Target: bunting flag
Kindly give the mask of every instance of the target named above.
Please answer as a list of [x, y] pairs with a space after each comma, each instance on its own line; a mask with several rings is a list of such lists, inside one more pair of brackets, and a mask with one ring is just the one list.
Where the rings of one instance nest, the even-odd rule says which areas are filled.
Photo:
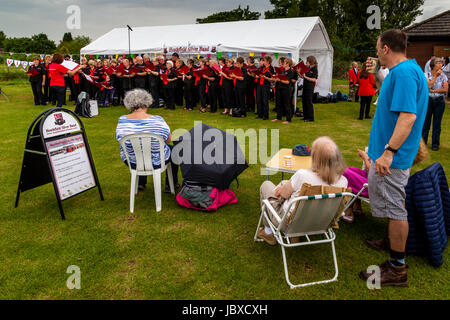
[[34, 62], [29, 62], [29, 64], [28, 62], [29, 66], [33, 66], [34, 64]]
[[274, 56], [277, 60], [279, 56], [279, 54], [278, 53], [274, 53]]
[[201, 58], [200, 57], [200, 54], [197, 54], [197, 59]]
[[28, 57], [32, 54], [27, 54], [29, 53], [25, 54], [26, 56], [27, 57]]
[[263, 52], [261, 53], [261, 57], [263, 57], [267, 54], [264, 52]]
[[28, 66], [28, 62], [26, 61], [22, 61], [21, 64], [24, 69], [26, 69]]
[[115, 57], [116, 61], [118, 58], [118, 54], [116, 54]]
[[14, 60], [12, 59], [7, 59], [7, 64], [9, 68], [14, 62]]
[[14, 64], [16, 67], [16, 68], [20, 66], [21, 62], [20, 60], [14, 60]]
[[125, 54], [123, 54], [122, 58], [125, 58]]
[[210, 58], [211, 56], [211, 54], [207, 54], [207, 58]]
[[288, 57], [292, 57], [292, 54], [290, 53], [288, 53]]
[[40, 54], [40, 58], [43, 62], [45, 55], [44, 54]]
[[222, 55], [222, 52], [217, 52], [217, 58], [220, 59]]
[[232, 52], [228, 52], [228, 57], [232, 58], [230, 57], [232, 57]]
[[250, 52], [249, 55], [251, 57], [255, 56], [254, 55], [254, 52]]
[[11, 52], [9, 53], [10, 55], [11, 56], [15, 53]]
[[155, 58], [157, 55], [156, 51], [154, 54]]

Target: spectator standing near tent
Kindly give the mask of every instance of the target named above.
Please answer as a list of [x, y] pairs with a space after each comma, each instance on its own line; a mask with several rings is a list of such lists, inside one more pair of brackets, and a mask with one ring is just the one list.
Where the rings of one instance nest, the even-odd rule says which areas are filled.
[[314, 121], [314, 113], [313, 100], [312, 102], [314, 91], [315, 86], [318, 76], [318, 64], [316, 58], [313, 56], [308, 56], [306, 60], [310, 70], [306, 72], [307, 73], [299, 75], [304, 78], [303, 91], [302, 100], [303, 104], [304, 120], [306, 122], [310, 122]]
[[362, 70], [358, 75], [358, 83], [360, 84], [358, 92], [358, 97], [359, 95], [361, 99], [360, 106], [360, 111], [358, 120], [363, 120], [364, 118], [371, 119], [370, 114], [370, 109], [372, 98], [375, 93], [374, 84], [375, 86], [375, 81], [373, 75], [367, 71], [366, 65], [364, 62]]
[[355, 60], [352, 64], [352, 68], [348, 70], [349, 80], [349, 95], [348, 100], [350, 103], [353, 99], [353, 97], [355, 98], [355, 102], [358, 102], [358, 97], [359, 99], [358, 92], [358, 74], [362, 70], [358, 68], [358, 64]]
[[443, 63], [442, 59], [434, 57], [431, 61], [430, 66], [432, 71], [425, 74], [428, 83], [429, 91], [429, 95], [428, 108], [422, 134], [423, 140], [427, 143], [429, 131], [431, 126], [431, 122], [433, 117], [432, 144], [432, 151], [438, 151], [440, 143], [441, 123], [445, 109], [445, 96], [448, 91], [448, 80], [442, 69]]
[[[368, 155], [372, 160], [368, 176], [370, 204], [373, 217], [389, 218], [388, 239], [374, 240], [366, 240], [366, 244], [371, 248], [378, 250], [389, 250], [390, 256], [388, 260], [380, 265], [380, 284], [386, 286], [408, 286], [405, 260], [405, 252], [409, 229], [405, 204], [405, 187], [408, 181], [411, 166], [418, 151], [428, 103], [428, 85], [420, 67], [414, 59], [408, 60], [406, 56], [407, 36], [403, 31], [393, 29], [382, 32], [377, 41], [377, 55], [381, 64], [386, 66], [390, 71], [381, 88], [376, 111], [370, 134]], [[370, 273], [363, 269], [358, 276], [366, 282], [376, 271]], [[369, 58], [366, 63], [368, 68], [372, 67], [373, 61]]]

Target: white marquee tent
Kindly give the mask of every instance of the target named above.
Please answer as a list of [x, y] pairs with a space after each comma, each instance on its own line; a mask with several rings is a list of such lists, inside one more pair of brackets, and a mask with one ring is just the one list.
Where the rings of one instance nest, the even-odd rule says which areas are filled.
[[[314, 55], [318, 61], [318, 67], [319, 76], [316, 89], [321, 95], [326, 95], [331, 89], [333, 62], [333, 49], [322, 21], [319, 17], [307, 17], [303, 18], [270, 19], [204, 24], [134, 27], [130, 34], [130, 53], [135, 54], [168, 52], [166, 53], [177, 52], [192, 55], [208, 53], [215, 55], [218, 51], [225, 57], [231, 55], [235, 56], [240, 55], [245, 56], [252, 52], [258, 57], [262, 54], [286, 56], [290, 55], [296, 63], [300, 57], [305, 61], [307, 56]], [[83, 48], [80, 53], [87, 55], [108, 55], [125, 54], [129, 53], [128, 28], [115, 28]]]

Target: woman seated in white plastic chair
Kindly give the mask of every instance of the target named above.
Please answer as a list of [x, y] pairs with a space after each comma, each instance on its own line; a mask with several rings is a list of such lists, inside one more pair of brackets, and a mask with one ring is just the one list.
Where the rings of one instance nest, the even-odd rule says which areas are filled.
[[[346, 167], [342, 154], [338, 147], [332, 139], [328, 137], [319, 137], [313, 143], [311, 149], [312, 161], [312, 165], [311, 169], [300, 169], [292, 176], [290, 180], [284, 181], [276, 187], [271, 181], [265, 181], [260, 188], [260, 196], [261, 206], [263, 200], [273, 198], [271, 199], [281, 205], [275, 206], [279, 217], [287, 210], [289, 202], [298, 196], [299, 191], [304, 183], [315, 185], [329, 186], [347, 188], [347, 179], [342, 175]], [[277, 243], [267, 221], [263, 218], [265, 227], [260, 229], [258, 233], [258, 237], [271, 245], [275, 245]], [[271, 218], [273, 224], [277, 224], [275, 218]], [[293, 205], [290, 214], [295, 209]]]
[[[122, 137], [130, 134], [141, 133], [151, 133], [161, 135], [165, 141], [164, 152], [164, 160], [166, 164], [171, 163], [173, 179], [175, 188], [179, 188], [177, 173], [178, 173], [178, 166], [171, 162], [171, 153], [172, 145], [168, 145], [172, 139], [169, 126], [161, 116], [148, 114], [148, 108], [153, 104], [153, 98], [148, 92], [142, 89], [134, 89], [126, 93], [124, 101], [125, 106], [131, 113], [120, 117], [118, 123], [116, 130], [116, 138], [119, 142]], [[152, 164], [155, 169], [160, 168], [161, 162], [158, 145], [154, 147], [152, 142], [152, 149], [151, 153], [152, 159]], [[127, 151], [132, 169], [136, 169], [136, 160], [131, 143], [127, 142]], [[144, 190], [147, 180], [147, 176], [139, 176], [138, 187], [139, 190]], [[125, 151], [120, 147], [120, 155], [122, 160], [127, 166]], [[170, 190], [166, 170], [166, 178], [165, 191], [167, 194]]]

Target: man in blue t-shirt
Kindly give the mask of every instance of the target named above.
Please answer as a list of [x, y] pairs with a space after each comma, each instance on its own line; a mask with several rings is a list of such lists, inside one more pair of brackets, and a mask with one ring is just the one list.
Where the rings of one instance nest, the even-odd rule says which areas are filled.
[[[428, 106], [428, 85], [422, 70], [415, 60], [408, 60], [406, 56], [407, 35], [403, 31], [391, 29], [386, 31], [380, 35], [377, 41], [377, 54], [381, 65], [385, 65], [389, 70], [389, 74], [384, 80], [381, 87], [375, 115], [370, 134], [368, 154], [372, 161], [368, 177], [370, 203], [373, 217], [389, 218], [388, 238], [378, 240], [366, 240], [366, 244], [371, 248], [379, 250], [389, 250], [390, 258], [380, 266], [380, 285], [408, 286], [405, 259], [405, 249], [409, 229], [405, 204], [406, 195], [405, 190], [413, 161], [418, 152], [422, 130]], [[366, 281], [374, 274], [362, 270], [359, 277]], [[367, 64], [371, 66], [372, 62], [369, 57]]]

